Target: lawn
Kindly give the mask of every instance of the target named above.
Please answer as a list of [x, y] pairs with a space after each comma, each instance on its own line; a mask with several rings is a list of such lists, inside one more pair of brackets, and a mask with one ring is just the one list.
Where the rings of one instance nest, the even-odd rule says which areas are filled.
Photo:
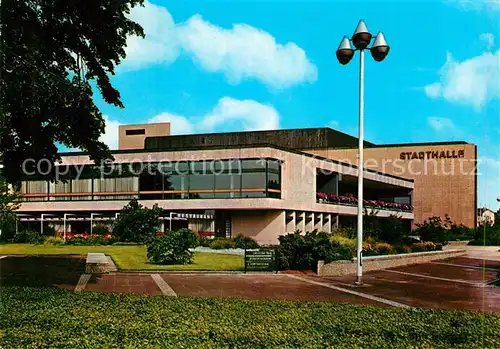
[[500, 314], [484, 314], [462, 311], [424, 310], [409, 310], [397, 308], [382, 308], [325, 302], [305, 302], [228, 299], [213, 299], [90, 293], [72, 293], [53, 288], [25, 288], [0, 286], [2, 301], [0, 305], [0, 348], [48, 347], [89, 348], [212, 348], [216, 347], [283, 348], [500, 348], [500, 342]]
[[193, 263], [188, 265], [172, 265], [168, 266], [148, 264], [146, 260], [146, 247], [137, 245], [92, 246], [67, 246], [42, 245], [20, 244], [2, 244], [0, 247], [0, 255], [60, 255], [69, 254], [85, 256], [89, 252], [101, 252], [111, 256], [119, 270], [157, 270], [186, 271], [193, 270], [220, 271], [227, 270], [231, 271], [244, 269], [244, 256], [209, 253], [194, 253]]

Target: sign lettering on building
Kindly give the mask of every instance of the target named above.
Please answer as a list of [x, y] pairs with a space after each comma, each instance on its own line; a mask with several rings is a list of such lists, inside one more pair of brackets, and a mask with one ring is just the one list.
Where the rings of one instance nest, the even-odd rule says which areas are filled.
[[410, 160], [417, 159], [421, 160], [428, 159], [442, 159], [461, 158], [465, 158], [465, 150], [443, 150], [441, 151], [430, 151], [408, 152], [400, 152], [400, 160]]

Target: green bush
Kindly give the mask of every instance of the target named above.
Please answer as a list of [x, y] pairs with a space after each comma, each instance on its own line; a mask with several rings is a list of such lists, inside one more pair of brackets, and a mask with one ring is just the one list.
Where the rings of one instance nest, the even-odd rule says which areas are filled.
[[159, 208], [156, 204], [150, 209], [139, 204], [137, 200], [133, 198], [120, 212], [118, 217], [114, 222], [112, 230], [114, 236], [118, 237], [121, 242], [130, 242], [147, 243], [155, 239], [157, 231], [161, 224], [160, 215], [164, 209]]
[[192, 263], [192, 253], [189, 249], [197, 246], [197, 236], [191, 231], [187, 229], [182, 229], [178, 231], [168, 233], [162, 236], [157, 237], [152, 241], [147, 244], [147, 259], [149, 263], [166, 265], [179, 264], [183, 265]]
[[436, 244], [432, 242], [428, 241], [426, 242], [415, 243], [409, 246], [411, 247], [412, 252], [422, 252], [435, 251], [436, 249]]
[[304, 270], [316, 270], [317, 263], [320, 259], [327, 263], [337, 260], [344, 260], [352, 259], [352, 252], [350, 247], [341, 245], [330, 240], [331, 236], [329, 234], [321, 232], [307, 232], [304, 236], [297, 232], [285, 235], [279, 237], [279, 243], [278, 254], [281, 269]]
[[452, 224], [448, 232], [448, 240], [451, 241], [463, 241], [470, 240], [474, 239], [476, 229], [466, 227], [466, 226], [462, 225], [458, 225]]
[[119, 241], [116, 237], [112, 236], [111, 238], [107, 239], [104, 237], [100, 235], [91, 235], [93, 236], [89, 236], [86, 238], [80, 237], [76, 237], [71, 239], [67, 239], [66, 244], [69, 245], [87, 246], [102, 245], [111, 245]]
[[260, 247], [258, 243], [252, 238], [248, 236], [241, 234], [237, 234], [233, 239], [236, 248], [247, 249], [255, 249]]
[[339, 228], [332, 232], [332, 235], [337, 236], [344, 237], [349, 239], [353, 239], [356, 238], [356, 231], [354, 228], [350, 227], [346, 227], [342, 228]]
[[407, 245], [403, 244], [397, 244], [393, 246], [396, 252], [396, 253], [401, 254], [411, 253], [412, 252], [411, 248]]
[[469, 242], [469, 245], [484, 246], [496, 246], [500, 245], [500, 221], [493, 226], [487, 225], [482, 225], [478, 227], [475, 233], [474, 239]]
[[381, 242], [379, 242], [374, 245], [374, 250], [378, 252], [376, 253], [379, 255], [387, 255], [394, 254], [397, 252], [396, 251], [393, 247], [393, 246], [387, 243]]
[[48, 237], [55, 236], [56, 236], [56, 229], [52, 226], [48, 225], [44, 225], [43, 234], [43, 235]]
[[4, 213], [0, 213], [0, 231], [1, 229], [0, 241], [11, 241], [15, 238], [16, 230], [16, 223], [18, 219], [16, 214], [12, 212], [2, 212]]
[[209, 247], [210, 243], [214, 240], [205, 236], [202, 236], [198, 235], [198, 246], [207, 247]]
[[51, 236], [47, 238], [46, 239], [44, 243], [44, 244], [57, 245], [61, 245], [65, 243], [63, 238], [58, 237], [54, 236]]
[[23, 229], [25, 230], [18, 231], [14, 238], [15, 242], [20, 243], [39, 244], [43, 244], [45, 240], [45, 236], [43, 235], [42, 235], [40, 231], [35, 230]]
[[334, 236], [333, 234], [330, 238], [330, 242], [331, 241], [335, 244], [337, 244], [341, 246], [347, 246], [352, 252], [356, 251], [356, 240], [354, 239], [350, 239], [350, 238], [339, 235], [336, 235], [337, 232], [336, 231]]
[[99, 223], [99, 224], [94, 225], [92, 229], [92, 234], [101, 235], [105, 235], [109, 233], [110, 231], [110, 229], [108, 225], [102, 224]]
[[224, 238], [216, 238], [212, 240], [212, 241], [209, 245], [210, 248], [215, 249], [231, 249], [235, 248], [235, 243], [232, 239]]
[[443, 222], [440, 217], [431, 217], [422, 224], [417, 224], [417, 228], [414, 230], [414, 234], [420, 236], [422, 241], [439, 242], [439, 243], [446, 244], [449, 239], [449, 229], [451, 225], [449, 221], [449, 217], [447, 216], [445, 221]]

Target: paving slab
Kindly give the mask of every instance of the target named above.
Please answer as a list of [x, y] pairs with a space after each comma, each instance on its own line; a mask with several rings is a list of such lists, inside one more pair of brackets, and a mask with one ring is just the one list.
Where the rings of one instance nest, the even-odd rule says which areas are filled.
[[330, 301], [359, 304], [385, 306], [389, 306], [372, 300], [316, 285], [304, 282], [286, 275], [274, 274], [249, 274], [227, 275], [205, 275], [201, 274], [193, 275], [184, 275], [160, 274], [165, 281], [175, 292], [179, 296], [212, 297], [232, 297], [252, 299], [277, 299], [311, 301]]
[[120, 293], [135, 293], [155, 295], [161, 295], [163, 294], [161, 290], [153, 279], [150, 274], [142, 273], [109, 273], [111, 274], [93, 275], [87, 283], [83, 291], [103, 292]]

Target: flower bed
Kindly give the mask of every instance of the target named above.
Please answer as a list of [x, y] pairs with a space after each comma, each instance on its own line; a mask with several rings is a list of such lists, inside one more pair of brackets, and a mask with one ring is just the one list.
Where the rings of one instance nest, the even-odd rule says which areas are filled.
[[[340, 196], [332, 194], [320, 193], [316, 193], [317, 201], [321, 203], [346, 205], [357, 206], [358, 202], [357, 198], [353, 196]], [[390, 210], [410, 212], [414, 209], [412, 206], [407, 204], [402, 204], [391, 202], [376, 200], [363, 200], [364, 206], [369, 207]]]

